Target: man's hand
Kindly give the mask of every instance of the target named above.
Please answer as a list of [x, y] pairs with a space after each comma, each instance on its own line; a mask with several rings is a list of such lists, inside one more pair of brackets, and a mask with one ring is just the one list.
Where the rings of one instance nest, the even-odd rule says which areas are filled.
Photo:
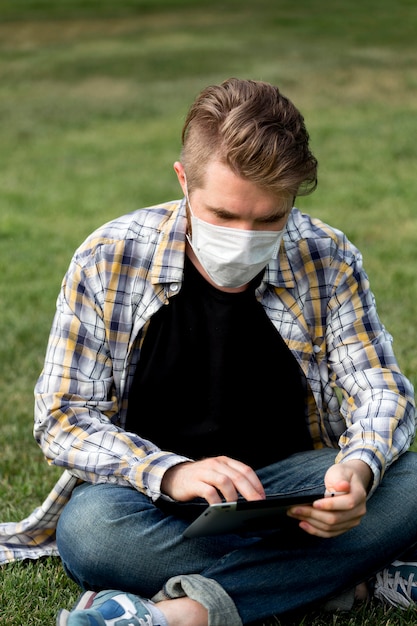
[[210, 504], [221, 502], [222, 497], [227, 501], [235, 501], [239, 494], [248, 500], [257, 500], [265, 498], [265, 493], [261, 483], [253, 469], [245, 464], [226, 456], [219, 456], [198, 461], [181, 463], [170, 468], [164, 475], [161, 485], [161, 491], [175, 500], [182, 502], [189, 501], [196, 497], [204, 498]]
[[366, 512], [366, 502], [367, 492], [373, 473], [367, 464], [359, 460], [353, 460], [337, 464], [330, 467], [325, 476], [325, 485], [327, 493], [345, 492], [345, 495], [336, 495], [332, 497], [328, 497], [315, 501], [312, 506], [299, 506], [292, 508], [289, 512], [290, 516], [300, 520], [299, 526], [310, 534], [322, 537], [335, 537], [358, 525]]

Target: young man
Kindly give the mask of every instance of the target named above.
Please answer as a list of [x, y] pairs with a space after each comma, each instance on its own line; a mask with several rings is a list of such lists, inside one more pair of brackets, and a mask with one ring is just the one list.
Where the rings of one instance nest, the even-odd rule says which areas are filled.
[[[276, 87], [262, 82], [231, 79], [203, 90], [191, 107], [184, 127], [181, 160], [173, 165], [185, 198], [141, 210], [114, 220], [93, 233], [76, 252], [62, 286], [43, 371], [36, 387], [35, 436], [48, 460], [68, 471], [48, 506], [51, 527], [58, 518], [57, 547], [67, 573], [84, 591], [73, 610], [59, 612], [57, 625], [235, 626], [317, 604], [357, 589], [417, 543], [417, 499], [417, 454], [407, 452], [415, 432], [414, 390], [397, 365], [390, 336], [380, 322], [359, 251], [339, 231], [294, 209], [295, 197], [315, 190], [317, 169], [302, 115]], [[288, 522], [270, 530], [188, 538], [182, 535], [189, 522], [169, 512], [169, 506], [199, 498], [211, 503], [238, 499], [258, 500], [273, 492], [307, 494], [319, 490], [342, 494], [290, 509]], [[411, 582], [407, 593], [396, 590], [402, 569], [399, 563], [394, 592], [408, 603], [414, 594]]]

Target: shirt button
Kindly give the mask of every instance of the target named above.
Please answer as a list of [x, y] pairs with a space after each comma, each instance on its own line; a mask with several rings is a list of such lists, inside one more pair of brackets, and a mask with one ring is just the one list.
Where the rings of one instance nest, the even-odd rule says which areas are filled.
[[179, 285], [175, 283], [174, 283], [170, 285], [170, 291], [173, 292], [177, 292], [179, 288]]

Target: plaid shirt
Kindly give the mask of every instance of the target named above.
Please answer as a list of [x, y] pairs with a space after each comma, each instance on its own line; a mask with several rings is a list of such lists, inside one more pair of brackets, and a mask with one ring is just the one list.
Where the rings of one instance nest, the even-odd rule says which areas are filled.
[[[164, 471], [185, 458], [162, 450], [138, 436], [124, 431], [128, 397], [147, 324], [154, 313], [180, 291], [183, 278], [186, 227], [185, 200], [143, 209], [110, 222], [93, 233], [76, 252], [63, 282], [48, 345], [44, 368], [36, 386], [35, 437], [49, 462], [66, 469], [46, 502], [20, 523], [0, 524], [0, 562], [57, 553], [55, 538], [56, 520], [79, 480], [95, 483], [108, 482], [133, 486], [154, 500], [160, 496], [160, 484]], [[338, 448], [337, 462], [358, 458], [368, 463], [374, 474], [373, 490], [377, 487], [387, 467], [410, 446], [414, 436], [415, 418], [414, 389], [400, 371], [392, 350], [392, 339], [379, 320], [360, 253], [340, 231], [293, 209], [288, 220], [279, 258], [268, 265], [257, 295], [268, 316], [296, 358], [308, 381], [308, 425], [314, 446]], [[270, 417], [274, 419], [274, 390], [268, 389]], [[262, 445], [262, 433], [254, 433], [254, 445]]]

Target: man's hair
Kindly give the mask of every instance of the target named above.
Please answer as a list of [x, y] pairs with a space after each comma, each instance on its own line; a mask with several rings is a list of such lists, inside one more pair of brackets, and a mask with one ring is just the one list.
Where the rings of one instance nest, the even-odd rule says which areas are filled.
[[304, 118], [292, 102], [281, 93], [277, 87], [265, 82], [231, 78], [218, 85], [209, 86], [202, 91], [190, 108], [182, 132], [183, 147], [181, 157], [190, 190], [204, 186], [205, 168], [210, 161], [216, 160], [229, 166], [236, 175], [248, 180], [275, 195], [307, 195], [317, 187], [317, 161], [309, 149], [309, 136], [304, 123]]

